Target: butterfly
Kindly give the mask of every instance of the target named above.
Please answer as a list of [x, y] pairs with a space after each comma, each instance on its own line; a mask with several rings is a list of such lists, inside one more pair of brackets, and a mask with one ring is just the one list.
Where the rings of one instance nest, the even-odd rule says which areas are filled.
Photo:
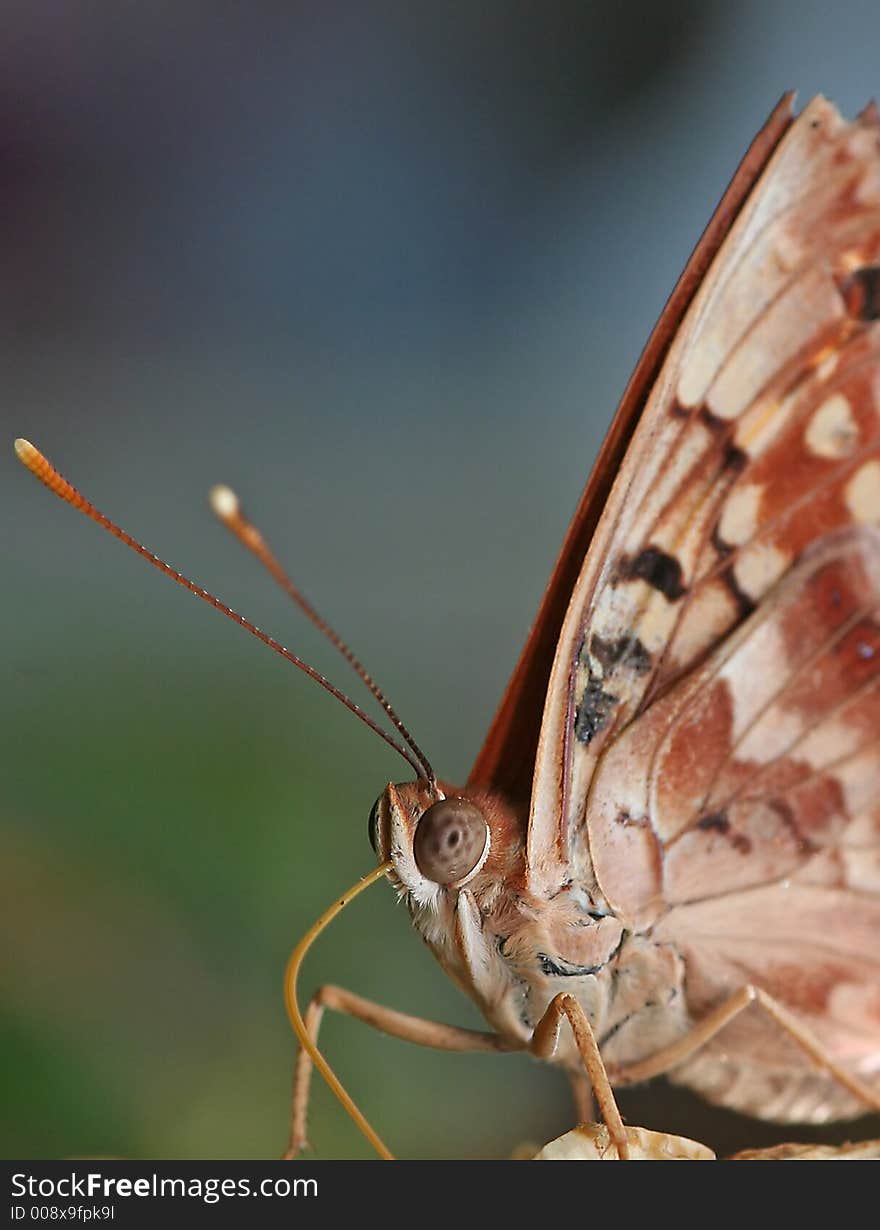
[[880, 115], [872, 105], [850, 124], [821, 97], [794, 119], [786, 96], [749, 150], [647, 344], [575, 515], [532, 631], [465, 787], [438, 782], [428, 767], [417, 782], [387, 787], [371, 815], [371, 838], [423, 938], [454, 981], [475, 1000], [493, 1031], [488, 1036], [410, 1021], [335, 991], [319, 999], [400, 1036], [452, 1049], [526, 1049], [570, 1070], [581, 1109], [585, 1072], [613, 1137], [626, 1148], [610, 1087], [665, 1073], [717, 1104], [770, 1120], [822, 1122], [880, 1106], [880, 458]]
[[528, 639], [466, 785], [442, 781], [367, 672], [292, 585], [230, 491], [218, 492], [214, 509], [347, 656], [397, 729], [390, 736], [284, 647], [157, 559], [91, 506], [30, 444], [18, 442], [19, 456], [47, 485], [334, 692], [407, 758], [416, 780], [387, 786], [370, 812], [369, 831], [379, 866], [363, 884], [388, 876], [441, 967], [479, 1007], [490, 1028], [479, 1032], [409, 1016], [334, 986], [318, 990], [303, 1018], [296, 1003], [296, 973], [304, 951], [344, 902], [330, 909], [297, 949], [288, 973], [288, 1005], [303, 1046], [295, 1070], [290, 1157], [305, 1145], [310, 1074], [316, 1063], [382, 1155], [391, 1155], [348, 1098], [316, 1046], [323, 1012], [338, 1010], [399, 1038], [448, 1050], [527, 1051], [568, 1071], [580, 1121], [591, 1119], [592, 1095], [620, 1157], [629, 1149], [613, 1088], [664, 1074], [716, 1104], [769, 1120], [824, 1122], [880, 1106], [880, 114], [872, 104], [851, 123], [819, 96], [795, 118], [787, 95], [754, 140], [689, 262], [636, 367], [575, 514]]

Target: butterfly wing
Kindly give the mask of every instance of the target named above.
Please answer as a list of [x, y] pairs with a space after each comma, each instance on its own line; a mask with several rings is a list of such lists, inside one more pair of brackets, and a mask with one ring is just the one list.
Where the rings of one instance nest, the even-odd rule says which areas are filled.
[[[731, 637], [627, 727], [601, 757], [591, 787], [587, 822], [595, 875], [619, 916], [660, 943], [670, 943], [686, 960], [688, 1007], [696, 1020], [747, 983], [756, 984], [803, 1017], [830, 1054], [869, 1080], [880, 1065], [880, 531], [853, 525], [816, 541]], [[859, 1108], [832, 1078], [809, 1066], [781, 1031], [761, 1014], [747, 1014], [675, 1075], [716, 1100], [767, 1118], [797, 1119], [838, 1118]]]
[[546, 892], [579, 847], [587, 795], [598, 756], [621, 729], [736, 627], [811, 541], [852, 520], [876, 520], [878, 431], [875, 273], [880, 260], [880, 159], [877, 115], [871, 110], [849, 125], [820, 97], [807, 106], [781, 142], [722, 247], [674, 339], [619, 472], [566, 613], [550, 678], [536, 761], [528, 857], [535, 889]]
[[[529, 888], [548, 898], [573, 876], [599, 890], [628, 927], [651, 930], [686, 956], [688, 1005], [695, 1018], [746, 982], [754, 982], [811, 1020], [830, 1053], [869, 1074], [880, 1064], [880, 820], [873, 799], [880, 791], [877, 622], [880, 600], [880, 377], [880, 118], [872, 106], [851, 124], [819, 97], [782, 133], [683, 317], [643, 406], [635, 402], [606, 459], [614, 463], [630, 437], [561, 622], [537, 744], [528, 835]], [[789, 1044], [750, 1017], [723, 1034], [724, 1047], [703, 1051], [682, 1075], [714, 1100], [773, 1117], [830, 1117], [854, 1108], [789, 1052]], [[480, 770], [505, 740], [497, 720]], [[526, 678], [522, 663], [507, 698], [516, 701]]]

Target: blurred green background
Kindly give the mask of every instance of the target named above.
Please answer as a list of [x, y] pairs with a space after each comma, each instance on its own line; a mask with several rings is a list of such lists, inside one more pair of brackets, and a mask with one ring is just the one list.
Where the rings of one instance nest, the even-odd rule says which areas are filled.
[[[65, 4], [6, 0], [0, 25], [0, 310], [2, 314], [2, 653], [3, 1155], [277, 1156], [285, 1141], [293, 1041], [281, 1006], [281, 975], [291, 945], [338, 892], [373, 865], [365, 825], [374, 796], [407, 768], [313, 685], [47, 495], [13, 460], [10, 438], [23, 433], [128, 530], [358, 694], [346, 668], [208, 514], [204, 494], [216, 480], [234, 484], [296, 577], [369, 665], [444, 777], [464, 778], [521, 644], [590, 464], [639, 349], [738, 159], [784, 88], [825, 92], [852, 114], [879, 88], [877, 3], [559, 3]], [[522, 1140], [544, 1141], [571, 1125], [565, 1080], [523, 1058], [432, 1054], [376, 1035], [353, 1021], [326, 1019], [326, 1053], [395, 1152], [406, 1157], [507, 1156]], [[329, 979], [404, 1010], [472, 1026], [478, 1019], [423, 949], [386, 886], [377, 886], [339, 921], [309, 958], [302, 991]], [[713, 1112], [662, 1084], [624, 1100], [632, 1121], [697, 1135], [722, 1148], [824, 1134], [773, 1130]], [[320, 1156], [370, 1156], [368, 1148], [318, 1081], [310, 1133]]]

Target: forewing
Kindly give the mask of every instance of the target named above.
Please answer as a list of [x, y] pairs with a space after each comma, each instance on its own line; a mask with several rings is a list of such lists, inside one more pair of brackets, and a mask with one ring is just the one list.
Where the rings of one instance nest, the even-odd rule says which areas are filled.
[[685, 313], [728, 232], [776, 146], [791, 123], [792, 94], [783, 97], [748, 150], [671, 295], [633, 373], [571, 523], [533, 625], [470, 776], [468, 784], [499, 792], [511, 801], [527, 805], [531, 794], [539, 734], [550, 675], [563, 621], [612, 486], [663, 361]]
[[[549, 895], [573, 873], [589, 882], [597, 856], [586, 839], [587, 802], [597, 763], [634, 720], [647, 713], [737, 631], [814, 543], [849, 526], [880, 523], [880, 203], [880, 123], [873, 107], [849, 124], [822, 98], [811, 101], [784, 136], [737, 218], [684, 318], [635, 430], [570, 600], [551, 673], [536, 759], [528, 849], [530, 886]], [[647, 776], [649, 764], [638, 762], [633, 770]]]

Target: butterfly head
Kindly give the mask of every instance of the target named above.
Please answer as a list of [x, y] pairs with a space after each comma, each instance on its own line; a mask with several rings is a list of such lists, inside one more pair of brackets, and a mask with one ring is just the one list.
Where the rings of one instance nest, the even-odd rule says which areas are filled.
[[378, 858], [392, 861], [396, 885], [418, 906], [436, 905], [442, 897], [472, 884], [509, 843], [490, 801], [453, 787], [433, 785], [420, 781], [398, 785], [389, 784], [372, 808], [369, 820], [369, 839]]

